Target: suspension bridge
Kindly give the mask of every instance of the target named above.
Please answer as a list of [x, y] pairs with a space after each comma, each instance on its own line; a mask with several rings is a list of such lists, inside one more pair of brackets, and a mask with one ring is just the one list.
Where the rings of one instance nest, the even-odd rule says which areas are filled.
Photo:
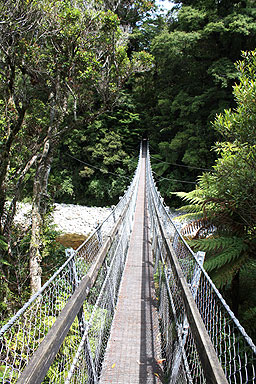
[[168, 208], [161, 197], [153, 180], [147, 143], [142, 142], [138, 164], [133, 180], [124, 195], [109, 216], [77, 250], [67, 249], [67, 261], [0, 331], [0, 383], [36, 384], [41, 383], [100, 383], [132, 384], [141, 383], [256, 383], [255, 361], [256, 357], [256, 347], [241, 326], [203, 268], [204, 253], [192, 251], [171, 219]]

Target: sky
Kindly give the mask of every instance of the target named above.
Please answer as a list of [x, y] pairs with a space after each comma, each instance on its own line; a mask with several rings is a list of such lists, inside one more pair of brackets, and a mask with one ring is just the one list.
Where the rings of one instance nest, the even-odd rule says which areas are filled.
[[167, 10], [170, 10], [173, 6], [174, 5], [171, 1], [165, 0], [156, 0], [156, 4]]

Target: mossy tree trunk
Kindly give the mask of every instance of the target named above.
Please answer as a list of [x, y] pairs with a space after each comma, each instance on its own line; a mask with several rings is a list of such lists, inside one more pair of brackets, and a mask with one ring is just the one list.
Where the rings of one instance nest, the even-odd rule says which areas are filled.
[[49, 174], [53, 157], [53, 147], [49, 138], [45, 143], [42, 155], [38, 163], [37, 169], [34, 181], [33, 190], [32, 217], [32, 223], [30, 247], [30, 279], [31, 293], [33, 294], [41, 288], [41, 281], [42, 271], [41, 267], [42, 255], [42, 246], [44, 217], [46, 213], [48, 196], [47, 191]]

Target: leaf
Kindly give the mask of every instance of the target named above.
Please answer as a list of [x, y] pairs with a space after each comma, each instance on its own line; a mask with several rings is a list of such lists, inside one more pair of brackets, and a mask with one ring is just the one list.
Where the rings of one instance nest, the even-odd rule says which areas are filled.
[[11, 267], [12, 265], [10, 263], [3, 259], [0, 259], [0, 263]]
[[5, 240], [3, 236], [0, 236], [0, 249], [5, 250], [9, 249], [8, 248], [8, 245]]

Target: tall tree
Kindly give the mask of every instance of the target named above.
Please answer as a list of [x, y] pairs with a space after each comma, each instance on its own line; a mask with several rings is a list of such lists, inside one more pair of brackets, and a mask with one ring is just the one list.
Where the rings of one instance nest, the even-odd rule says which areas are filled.
[[[11, 228], [17, 202], [21, 196], [21, 191], [28, 174], [35, 168], [33, 187], [32, 224], [30, 247], [30, 273], [32, 294], [41, 286], [42, 229], [49, 199], [48, 190], [49, 175], [56, 150], [64, 134], [75, 128], [81, 129], [115, 104], [121, 89], [130, 74], [146, 66], [151, 57], [144, 53], [134, 55], [129, 59], [126, 50], [126, 39], [120, 27], [120, 20], [115, 13], [105, 8], [105, 4], [101, 2], [71, 1], [30, 1], [26, 2], [9, 1], [1, 5], [0, 11], [2, 16], [0, 45], [2, 63], [1, 86], [3, 90], [1, 127], [2, 131], [1, 172], [0, 177], [1, 187], [1, 203], [0, 207], [1, 225], [1, 233], [7, 240], [11, 259]], [[6, 212], [5, 202], [8, 195], [14, 199]], [[14, 154], [22, 161], [20, 167], [15, 160]]]
[[[232, 87], [237, 75], [237, 71], [233, 63], [240, 58], [241, 50], [249, 50], [254, 48], [256, 32], [255, 25], [255, 12], [251, 1], [240, 1], [230, 2], [203, 0], [201, 1], [176, 1], [177, 5], [166, 19], [166, 24], [161, 33], [154, 38], [151, 44], [151, 51], [155, 57], [155, 65], [154, 72], [147, 78], [138, 78], [134, 86], [136, 100], [138, 107], [137, 112], [142, 116], [144, 125], [147, 130], [152, 142], [152, 154], [156, 153], [158, 158], [153, 163], [154, 168], [160, 179], [159, 184], [160, 190], [167, 196], [171, 191], [184, 188], [186, 184], [175, 180], [188, 181], [187, 190], [191, 189], [200, 171], [195, 168], [209, 168], [213, 163], [215, 154], [209, 150], [218, 136], [209, 122], [214, 118], [215, 114], [226, 108], [233, 106], [232, 93]], [[178, 162], [181, 167], [175, 166]]]
[[[27, 66], [23, 57], [23, 45], [27, 43], [27, 50], [31, 50], [34, 39], [37, 39], [38, 27], [41, 21], [41, 15], [38, 9], [34, 8], [31, 2], [22, 3], [18, 2], [7, 1], [1, 4], [0, 12], [1, 16], [0, 50], [1, 54], [0, 64], [1, 72], [0, 82], [1, 92], [1, 145], [0, 160], [1, 164], [0, 173], [0, 232], [5, 235], [6, 219], [5, 214], [6, 186], [10, 164], [10, 159], [13, 154], [13, 150], [18, 141], [18, 137], [23, 135], [22, 131], [25, 115], [30, 105], [31, 101], [38, 89], [32, 82], [30, 69], [31, 65]], [[26, 172], [25, 166], [22, 171], [18, 172], [22, 175]], [[16, 164], [16, 172], [19, 167]], [[28, 161], [33, 161], [31, 157]]]
[[[243, 53], [243, 61], [237, 63], [237, 68], [240, 82], [234, 88], [234, 93], [236, 108], [226, 110], [215, 119], [214, 126], [225, 141], [216, 143], [215, 150], [218, 156], [213, 172], [203, 174], [200, 178], [198, 188], [192, 192], [179, 194], [192, 204], [185, 206], [185, 210], [191, 211], [191, 216], [197, 216], [197, 220], [192, 222], [185, 228], [184, 233], [194, 232], [195, 240], [191, 243], [196, 247], [207, 251], [206, 267], [210, 272], [216, 283], [220, 287], [230, 286], [232, 308], [237, 316], [241, 302], [239, 282], [241, 271], [255, 271], [256, 229], [255, 225], [256, 213], [255, 195], [256, 191], [256, 148], [255, 144], [256, 132], [256, 106], [255, 102], [256, 82], [256, 51]], [[256, 307], [256, 299], [252, 295], [246, 300]], [[252, 308], [245, 308], [249, 312]], [[247, 284], [244, 279], [243, 284]]]

